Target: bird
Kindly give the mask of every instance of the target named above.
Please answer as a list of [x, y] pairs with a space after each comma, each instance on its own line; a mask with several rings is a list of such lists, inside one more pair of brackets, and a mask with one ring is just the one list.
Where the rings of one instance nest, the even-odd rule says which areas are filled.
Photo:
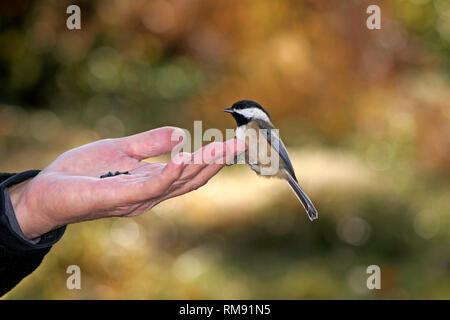
[[[247, 144], [247, 149], [245, 153], [245, 163], [260, 176], [269, 177], [276, 177], [287, 181], [290, 187], [306, 211], [308, 218], [312, 221], [318, 218], [318, 213], [312, 202], [305, 192], [300, 186], [287, 151], [279, 135], [278, 131], [273, 124], [269, 113], [257, 102], [250, 100], [241, 100], [234, 103], [231, 107], [224, 109], [224, 111], [231, 114], [235, 120], [237, 125], [235, 133], [237, 139], [243, 141]], [[278, 166], [268, 174], [264, 174], [264, 169], [268, 169], [274, 162]], [[268, 157], [273, 156], [272, 161], [268, 161], [268, 159], [261, 156], [261, 149], [265, 149]], [[256, 140], [249, 138], [252, 132]], [[258, 152], [251, 152], [252, 149], [258, 149]]]

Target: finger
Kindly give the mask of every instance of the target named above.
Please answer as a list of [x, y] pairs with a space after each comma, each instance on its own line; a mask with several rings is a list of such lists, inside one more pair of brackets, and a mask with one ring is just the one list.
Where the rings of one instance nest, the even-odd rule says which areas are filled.
[[[218, 171], [222, 169], [227, 162], [235, 156], [245, 151], [247, 145], [243, 142], [235, 139], [231, 139], [223, 143], [212, 143], [202, 149], [204, 149], [203, 158], [207, 164], [202, 166], [197, 165], [195, 169], [191, 169], [190, 173], [189, 180], [177, 189], [175, 189], [164, 199], [172, 198], [199, 188], [208, 182]], [[187, 166], [184, 170], [180, 178], [181, 181], [185, 176], [185, 172], [188, 171], [191, 166]]]
[[185, 165], [175, 157], [175, 158], [165, 165], [162, 169], [160, 173], [138, 181], [123, 185], [122, 189], [123, 195], [120, 201], [127, 202], [139, 202], [160, 196], [162, 194], [179, 178]]
[[234, 156], [238, 155], [246, 150], [247, 147], [245, 142], [242, 141], [237, 139], [231, 139], [226, 141], [227, 146], [228, 150], [232, 156]]
[[[123, 186], [119, 192], [114, 192], [115, 198], [125, 202], [137, 202], [160, 196], [164, 193], [176, 182], [180, 181], [183, 186], [178, 189], [182, 190], [172, 194], [171, 197], [183, 194], [199, 187], [205, 183], [225, 165], [227, 159], [245, 150], [245, 144], [233, 139], [223, 143], [216, 142], [207, 145], [195, 153], [202, 154], [203, 164], [184, 164], [184, 162], [193, 158], [185, 153], [181, 153], [174, 157], [161, 171], [161, 173], [153, 174], [146, 179], [135, 181], [131, 181]], [[204, 168], [209, 168], [198, 177], [196, 177]], [[211, 164], [221, 158], [221, 164]], [[184, 184], [188, 185], [185, 188]]]
[[236, 139], [230, 139], [223, 143], [215, 142], [209, 144], [194, 154], [193, 160], [195, 164], [209, 164], [213, 162], [217, 164], [225, 163], [225, 161], [244, 151], [245, 151], [246, 147], [245, 143]]
[[215, 163], [218, 164], [224, 164], [228, 163], [228, 161], [232, 159], [246, 150], [246, 146], [245, 142], [235, 139], [230, 139], [225, 142], [226, 147], [226, 151], [222, 158], [216, 159]]
[[202, 169], [195, 177], [191, 179], [180, 187], [173, 190], [165, 196], [163, 198], [161, 201], [169, 199], [189, 192], [197, 189], [203, 186], [216, 174], [225, 166], [222, 164], [211, 164]]
[[167, 153], [176, 147], [181, 148], [186, 141], [186, 134], [182, 129], [174, 127], [162, 127], [130, 136], [121, 138], [119, 140], [120, 148], [128, 155], [136, 159], [140, 160]]
[[200, 172], [204, 168], [208, 165], [218, 160], [223, 159], [227, 151], [227, 144], [219, 142], [215, 142], [207, 145], [198, 150], [193, 154], [191, 154], [189, 158], [185, 153], [183, 159], [187, 165], [184, 169], [182, 174], [179, 180], [181, 184], [187, 181], [186, 180], [190, 179]]
[[215, 175], [225, 166], [222, 164], [211, 164], [206, 167], [193, 179], [188, 183], [186, 184], [187, 190], [187, 192], [198, 189], [199, 188], [203, 186]]

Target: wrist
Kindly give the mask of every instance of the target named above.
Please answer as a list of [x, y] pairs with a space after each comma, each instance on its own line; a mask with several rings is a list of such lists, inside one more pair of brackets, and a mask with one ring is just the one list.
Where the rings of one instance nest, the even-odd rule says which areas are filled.
[[13, 208], [16, 219], [22, 232], [25, 237], [29, 239], [33, 239], [41, 236], [44, 232], [39, 232], [39, 224], [35, 223], [31, 212], [27, 203], [26, 191], [28, 185], [32, 179], [27, 180], [12, 186], [8, 188], [8, 191]]

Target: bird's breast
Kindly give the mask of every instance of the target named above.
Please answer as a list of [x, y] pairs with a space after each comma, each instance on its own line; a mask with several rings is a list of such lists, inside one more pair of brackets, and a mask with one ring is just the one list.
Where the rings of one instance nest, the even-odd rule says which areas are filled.
[[[259, 125], [256, 121], [252, 121], [245, 125], [239, 126], [236, 130], [236, 139], [246, 142], [247, 148], [245, 154], [245, 163], [250, 166], [250, 168], [258, 174], [262, 174], [268, 177], [275, 177], [284, 178], [284, 173], [280, 169], [284, 168], [284, 163], [280, 158], [276, 150], [273, 149], [270, 144], [260, 131]], [[272, 172], [268, 175], [266, 175], [262, 172]], [[273, 170], [266, 170], [269, 168]]]

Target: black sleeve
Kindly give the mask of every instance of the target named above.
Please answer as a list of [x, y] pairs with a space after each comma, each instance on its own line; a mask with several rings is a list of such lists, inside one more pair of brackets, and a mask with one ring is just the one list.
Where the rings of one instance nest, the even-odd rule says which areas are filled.
[[35, 239], [27, 239], [23, 234], [16, 219], [7, 188], [31, 178], [38, 174], [40, 170], [31, 170], [17, 174], [0, 173], [0, 296], [4, 295], [25, 277], [36, 269], [50, 249], [62, 236], [65, 230], [65, 226], [51, 231]]

